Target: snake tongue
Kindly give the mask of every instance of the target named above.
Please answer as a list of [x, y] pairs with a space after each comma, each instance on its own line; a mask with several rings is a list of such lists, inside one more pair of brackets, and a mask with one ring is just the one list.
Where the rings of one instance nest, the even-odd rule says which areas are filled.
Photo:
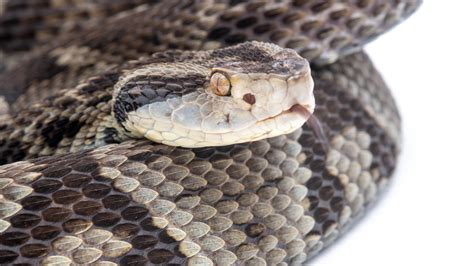
[[307, 120], [312, 114], [308, 109], [303, 106], [299, 104], [295, 104], [288, 110], [291, 112], [292, 112], [296, 113], [300, 115], [305, 119]]
[[290, 109], [291, 112], [294, 112], [299, 114], [306, 119], [307, 119], [306, 124], [312, 131], [321, 144], [323, 148], [327, 151], [329, 150], [329, 142], [325, 132], [322, 124], [318, 117], [309, 111], [306, 108], [299, 104], [294, 104]]

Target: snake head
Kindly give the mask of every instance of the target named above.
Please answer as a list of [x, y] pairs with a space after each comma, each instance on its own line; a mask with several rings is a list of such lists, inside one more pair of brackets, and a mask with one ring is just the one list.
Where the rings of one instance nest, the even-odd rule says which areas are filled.
[[291, 49], [285, 49], [273, 44], [257, 42], [248, 42], [242, 44], [212, 51], [192, 52], [173, 52], [173, 56], [158, 55], [159, 61], [149, 61], [138, 68], [127, 70], [115, 87], [114, 106], [114, 115], [119, 125], [128, 136], [148, 138], [153, 141], [175, 146], [196, 147], [219, 146], [258, 140], [289, 133], [301, 127], [314, 110], [315, 104], [310, 66], [308, 62]]

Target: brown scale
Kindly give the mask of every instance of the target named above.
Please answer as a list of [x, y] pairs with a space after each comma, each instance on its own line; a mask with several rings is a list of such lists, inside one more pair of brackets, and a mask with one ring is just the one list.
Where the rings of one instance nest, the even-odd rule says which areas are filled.
[[[122, 11], [128, 10], [145, 3], [150, 3], [154, 1], [140, 0], [122, 0], [111, 3], [104, 1], [82, 1], [85, 3], [80, 4], [66, 0], [59, 1], [43, 0], [18, 0], [10, 1], [5, 2], [2, 13], [0, 17], [0, 49], [7, 51], [22, 51], [31, 49], [35, 46], [49, 42], [62, 32], [73, 31], [79, 31], [91, 25], [96, 25], [102, 22], [107, 18]], [[92, 3], [95, 8], [89, 8]]]
[[[355, 13], [360, 12], [366, 16], [359, 17], [352, 27], [347, 27], [351, 20], [350, 16], [342, 17], [341, 10], [327, 18], [323, 7], [334, 5], [333, 1], [323, 1], [324, 5], [314, 4], [310, 1], [294, 1], [294, 3], [282, 4], [260, 2], [256, 3], [233, 3], [234, 7], [227, 7], [228, 1], [204, 2], [166, 1], [152, 5], [148, 8], [131, 12], [119, 19], [101, 22], [100, 30], [95, 30], [93, 26], [81, 33], [81, 38], [77, 39], [77, 32], [58, 34], [54, 46], [45, 46], [28, 56], [20, 65], [0, 76], [0, 91], [7, 95], [7, 101], [12, 102], [32, 85], [32, 90], [58, 90], [58, 88], [47, 86], [35, 86], [34, 83], [52, 79], [58, 74], [64, 76], [64, 72], [71, 72], [66, 77], [81, 77], [88, 67], [79, 69], [74, 65], [59, 65], [55, 63], [58, 56], [51, 51], [58, 47], [69, 48], [73, 43], [75, 47], [88, 47], [96, 62], [122, 62], [160, 51], [171, 49], [193, 50], [212, 47], [238, 43], [248, 40], [256, 40], [276, 43], [281, 46], [295, 48], [302, 56], [321, 64], [335, 61], [338, 54], [348, 54], [396, 24], [399, 17], [393, 11], [400, 5], [407, 4], [400, 17], [409, 16], [419, 4], [419, 0], [389, 1], [390, 9], [377, 8], [380, 1], [374, 1], [367, 5], [359, 6], [355, 0], [346, 4], [345, 12]], [[372, 9], [378, 10], [385, 19], [380, 23], [373, 20]], [[320, 38], [310, 50], [305, 48], [313, 38]], [[29, 95], [51, 95], [51, 93], [33, 92]], [[308, 15], [314, 15], [319, 19], [307, 21]], [[366, 28], [373, 22], [382, 25]], [[198, 14], [189, 10], [193, 8], [202, 11]], [[10, 73], [15, 73], [15, 80], [9, 79]], [[52, 65], [46, 68], [44, 62]], [[39, 67], [37, 62], [43, 62]], [[35, 100], [35, 96], [29, 100]]]
[[[291, 8], [285, 5], [265, 5], [265, 3], [247, 3], [244, 8], [227, 10], [220, 16], [220, 20], [210, 31], [208, 38], [212, 40], [217, 40], [229, 44], [233, 44], [248, 40], [255, 40], [270, 41], [296, 50], [303, 56], [320, 64], [326, 64], [335, 60], [330, 55], [322, 53], [329, 48], [336, 50], [338, 55], [342, 55], [353, 52], [355, 48], [359, 47], [379, 34], [380, 27], [374, 27], [367, 18], [374, 16], [383, 16], [382, 22], [383, 26], [389, 28], [393, 26], [396, 13], [391, 11], [400, 3], [393, 1], [388, 2], [373, 1], [364, 5], [356, 5], [357, 1], [349, 1], [344, 8], [334, 10], [326, 16], [322, 14], [332, 7], [337, 1], [319, 1], [315, 3], [311, 1], [293, 1]], [[407, 4], [404, 12], [412, 12], [418, 4], [414, 1]], [[321, 41], [313, 48], [305, 49], [312, 40], [311, 36]], [[316, 20], [307, 20], [308, 12], [319, 15]], [[356, 10], [367, 17], [351, 16]]]
[[[350, 125], [355, 125], [358, 129], [368, 132], [372, 139], [372, 146], [369, 148], [374, 155], [374, 160], [372, 168], [376, 168], [381, 171], [382, 176], [391, 176], [396, 162], [398, 140], [384, 132], [387, 128], [382, 128], [367, 112], [367, 107], [362, 105], [370, 105], [370, 103], [361, 102], [347, 94], [348, 88], [340, 88], [341, 91], [346, 91], [346, 94], [340, 94], [336, 95], [338, 98], [331, 101], [329, 99], [323, 100], [326, 97], [319, 97], [316, 93], [316, 100], [321, 99], [321, 106], [327, 105], [329, 110], [329, 102], [334, 103], [334, 109], [340, 117], [339, 123], [333, 122], [328, 122], [328, 124], [339, 124], [334, 130], [338, 130], [343, 127]], [[348, 80], [353, 80], [358, 83], [358, 87], [361, 92], [366, 92], [372, 98], [378, 99], [380, 105], [387, 109], [398, 133], [400, 130], [400, 116], [393, 98], [387, 86], [379, 74], [366, 54], [362, 53], [358, 53], [347, 57], [336, 63], [329, 66], [323, 69], [344, 77]], [[329, 87], [325, 90], [318, 91], [322, 93], [328, 90], [328, 94], [340, 91], [334, 87]], [[320, 79], [324, 82], [325, 78], [316, 74], [315, 77]], [[337, 103], [346, 103], [345, 106], [336, 107]], [[361, 110], [360, 114], [355, 114], [353, 110]], [[328, 114], [328, 110], [322, 110], [321, 113]], [[324, 68], [316, 68], [315, 73]], [[328, 84], [331, 81], [327, 80]], [[340, 124], [345, 122], [345, 125]]]
[[[149, 247], [138, 246], [118, 260], [123, 263], [149, 260], [153, 262], [181, 263], [180, 254], [173, 246], [174, 240], [163, 231], [150, 234], [150, 219], [146, 217], [147, 209], [130, 203], [126, 195], [114, 193], [105, 197], [100, 193], [91, 198], [86, 196], [84, 190], [98, 188], [97, 191], [109, 191], [102, 185], [110, 183], [100, 176], [75, 183], [72, 188], [65, 187], [67, 183], [63, 181], [63, 187], [58, 187], [57, 182], [47, 180], [67, 180], [67, 176], [80, 174], [93, 176], [99, 164], [118, 166], [122, 174], [132, 177], [144, 172], [140, 162], [133, 162], [130, 158], [147, 161], [152, 156], [151, 152], [130, 155], [127, 162], [119, 158], [133, 152], [118, 149], [108, 154], [115, 154], [117, 159], [94, 162], [87, 158], [87, 152], [80, 155], [84, 161], [78, 163], [71, 159], [77, 156], [62, 156], [67, 160], [71, 160], [71, 166], [61, 166], [61, 162], [46, 158], [36, 160], [35, 164], [40, 165], [48, 161], [51, 165], [40, 170], [44, 176], [33, 182], [31, 186], [39, 189], [21, 200], [26, 211], [42, 212], [42, 222], [30, 226], [32, 238], [53, 242], [64, 234], [75, 235], [93, 227], [105, 227], [94, 223], [95, 218], [102, 213], [101, 222], [110, 221], [106, 226], [118, 239], [129, 238], [132, 244], [140, 242], [134, 238], [143, 235], [138, 232], [144, 230]], [[221, 236], [229, 246], [228, 250], [243, 256], [245, 250], [255, 248], [251, 243], [256, 243], [269, 236], [282, 231], [276, 229], [282, 226], [279, 216], [272, 215], [252, 220], [260, 224], [261, 234], [253, 235], [253, 239], [244, 244], [236, 237], [245, 230], [248, 221], [239, 222], [249, 210], [257, 215], [265, 209], [258, 210], [255, 204], [260, 200], [261, 204], [269, 204], [278, 194], [286, 198], [284, 191], [278, 192], [277, 185], [285, 190], [282, 175], [264, 174], [277, 170], [278, 165], [294, 161], [276, 147], [285, 143], [285, 138], [280, 138], [271, 145], [263, 141], [248, 145], [239, 145], [219, 148], [219, 151], [197, 150], [199, 157], [194, 160], [185, 153], [162, 151], [153, 151], [171, 155], [175, 164], [173, 168], [157, 165], [153, 159], [147, 166], [156, 169], [163, 169], [163, 173], [170, 171], [169, 178], [178, 180], [185, 186], [189, 171], [187, 170], [182, 174], [171, 169], [180, 169], [180, 163], [184, 166], [183, 170], [194, 165], [198, 165], [204, 156], [210, 156], [209, 161], [217, 172], [213, 175], [209, 175], [210, 180], [224, 194], [214, 199], [211, 194], [200, 194], [213, 187], [212, 185], [193, 190], [189, 190], [181, 196], [201, 195], [204, 202], [214, 202], [219, 215], [209, 221], [215, 236]], [[66, 190], [82, 191], [80, 199], [74, 193], [67, 206], [74, 214], [57, 222], [48, 222], [52, 218], [44, 216], [45, 211], [57, 205], [43, 195], [53, 195], [49, 197], [63, 199], [67, 193], [62, 192], [63, 198], [54, 194]], [[31, 256], [43, 258], [49, 252], [48, 245], [41, 248], [31, 241], [19, 247], [22, 257], [14, 262], [27, 262]], [[280, 242], [277, 247], [269, 250], [267, 260], [282, 259], [286, 242]], [[239, 174], [232, 171], [233, 178], [214, 178], [221, 175], [221, 171], [230, 171], [240, 164], [246, 164], [250, 171]], [[205, 221], [213, 216], [198, 216], [209, 211], [202, 208], [207, 205], [201, 203], [199, 211], [193, 212], [194, 219]], [[219, 229], [223, 223], [218, 221], [214, 224], [212, 220], [218, 217], [231, 221], [235, 224], [230, 228]], [[263, 180], [259, 185], [255, 186], [246, 182], [253, 175], [261, 175]], [[107, 215], [104, 208], [109, 208], [116, 213], [120, 213], [121, 223], [109, 218], [116, 215]], [[22, 219], [16, 218], [24, 213], [17, 213], [12, 218], [12, 229], [8, 229], [5, 233], [9, 233]], [[217, 251], [210, 256], [216, 260], [224, 256], [225, 251]], [[248, 184], [247, 193], [241, 194], [241, 183]], [[294, 135], [289, 140], [289, 145], [298, 145], [292, 140], [298, 136]], [[252, 154], [244, 154], [250, 150], [253, 154], [253, 162], [248, 161]], [[279, 211], [284, 214], [287, 207], [283, 206]], [[35, 253], [29, 252], [34, 247], [38, 248]], [[287, 216], [290, 221], [293, 214], [289, 212]], [[32, 198], [36, 199], [37, 204], [32, 203]], [[297, 165], [288, 169], [296, 170]], [[38, 167], [30, 165], [30, 170]], [[57, 235], [57, 227], [62, 231]], [[265, 257], [264, 253], [259, 253], [261, 257]], [[179, 257], [171, 257], [175, 253]], [[275, 206], [282, 205], [274, 202]], [[208, 167], [206, 172], [212, 170]], [[200, 171], [196, 168], [195, 173]], [[11, 248], [6, 249], [13, 252]]]
[[[362, 80], [358, 77], [365, 76], [371, 79], [363, 79], [363, 83], [359, 85], [360, 94], [365, 93], [369, 97], [359, 97], [363, 105], [367, 105], [374, 109], [370, 111], [377, 113], [388, 113], [388, 117], [386, 119], [390, 118], [390, 122], [394, 124], [396, 131], [400, 131], [400, 116], [398, 112], [397, 107], [389, 89], [386, 87], [385, 83], [380, 75], [374, 67], [367, 55], [363, 53], [358, 53], [342, 59], [339, 64], [333, 64], [327, 67], [326, 69], [348, 80]], [[348, 119], [350, 111], [351, 110], [347, 108], [341, 111], [341, 117], [344, 119]], [[377, 110], [371, 102], [368, 102], [364, 99], [370, 99], [370, 101], [377, 101], [379, 103]]]
[[[148, 146], [142, 142], [120, 145], [92, 152], [50, 157], [33, 160], [32, 165], [0, 166], [1, 177], [28, 180], [31, 173], [41, 172], [40, 178], [28, 184], [34, 191], [18, 200], [23, 209], [6, 219], [11, 225], [0, 236], [0, 263], [16, 263], [29, 262], [34, 264], [52, 254], [54, 241], [66, 235], [71, 236], [93, 229], [104, 229], [111, 232], [115, 238], [127, 240], [134, 247], [125, 254], [116, 258], [97, 258], [127, 265], [153, 263], [184, 263], [186, 255], [180, 252], [179, 244], [167, 231], [154, 226], [147, 205], [134, 203], [130, 194], [116, 190], [109, 176], [125, 175], [140, 181], [141, 186], [154, 188], [161, 193], [159, 197], [176, 203], [179, 211], [192, 213], [194, 221], [208, 224], [212, 231], [207, 235], [215, 238], [210, 240], [200, 236], [192, 240], [203, 246], [207, 243], [216, 245], [218, 236], [225, 241], [225, 250], [202, 251], [205, 256], [216, 262], [229, 257], [229, 251], [248, 264], [255, 264], [264, 259], [271, 263], [286, 262], [299, 262], [328, 244], [332, 236], [323, 237], [324, 244], [293, 254], [302, 240], [293, 238], [302, 214], [314, 217], [315, 225], [302, 236], [323, 235], [338, 222], [341, 209], [346, 205], [343, 188], [338, 179], [325, 170], [325, 153], [321, 144], [306, 127], [301, 136], [296, 133], [266, 141], [225, 147], [189, 150], [167, 148], [160, 145]], [[315, 75], [317, 108], [316, 112], [329, 139], [345, 127], [354, 125], [371, 136], [372, 142], [370, 149], [374, 156], [371, 167], [390, 177], [396, 158], [396, 148], [394, 142], [367, 113], [358, 99], [351, 98], [346, 89], [333, 84], [317, 71]], [[92, 33], [84, 39], [97, 49], [105, 49], [103, 35], [117, 42], [117, 49], [133, 48], [124, 57], [135, 56], [144, 51], [152, 51], [156, 46], [135, 46], [129, 40], [135, 38], [138, 43], [155, 33], [147, 26], [142, 27], [125, 27], [129, 32], [118, 37], [113, 34], [96, 35]], [[227, 33], [219, 33], [230, 36], [224, 42], [246, 39], [251, 26], [261, 20], [250, 16], [228, 27]], [[356, 79], [348, 69], [360, 67], [351, 64], [351, 60], [367, 64], [365, 56], [355, 55], [342, 62], [319, 70], [326, 70]], [[288, 14], [282, 9], [276, 7], [264, 14], [267, 20], [273, 17], [284, 24], [296, 23], [300, 17], [298, 11]], [[329, 38], [334, 30], [315, 23], [301, 25], [303, 31], [311, 31], [317, 38]], [[272, 32], [261, 36], [284, 40], [289, 31], [274, 31], [277, 24], [256, 25], [253, 31]], [[314, 4], [310, 1], [294, 1], [293, 5], [305, 10], [321, 12], [329, 8], [331, 1]], [[380, 1], [355, 1], [357, 6], [375, 14], [383, 13], [386, 7], [369, 5]], [[364, 36], [372, 36], [372, 29], [357, 26], [362, 22], [347, 20], [344, 24]], [[178, 37], [190, 37], [184, 28], [179, 32], [171, 32], [179, 41], [166, 43], [167, 47], [182, 47], [187, 48]], [[298, 174], [300, 163], [313, 171], [308, 180], [303, 182]], [[382, 92], [368, 90], [369, 94], [382, 100], [388, 97], [383, 84], [376, 84]], [[330, 20], [342, 21], [347, 11], [341, 10], [330, 14]], [[228, 10], [220, 19], [234, 21], [239, 11]], [[309, 189], [304, 199], [296, 198], [300, 194], [297, 189], [300, 182]], [[249, 13], [260, 9], [259, 4], [239, 4], [235, 6], [244, 5]], [[184, 13], [177, 16], [189, 21], [193, 19], [183, 5]], [[135, 25], [140, 25], [140, 16], [123, 20]], [[284, 45], [297, 46], [305, 41], [292, 39]], [[342, 45], [335, 37], [330, 46], [338, 47]], [[394, 104], [388, 99], [388, 108], [397, 113]], [[176, 195], [169, 191], [177, 191], [178, 185], [186, 189]], [[113, 168], [106, 171], [98, 171], [99, 166]], [[301, 162], [301, 148], [307, 158]], [[209, 15], [221, 11], [217, 6]], [[121, 26], [117, 27], [109, 30], [116, 33]], [[406, 14], [412, 13], [408, 4]], [[98, 255], [89, 249], [87, 254]], [[255, 252], [255, 257], [245, 257]], [[159, 160], [152, 156], [160, 154]], [[132, 31], [139, 32], [137, 38]], [[164, 34], [160, 40], [167, 40]], [[388, 26], [392, 25], [387, 16]]]
[[[307, 157], [304, 164], [313, 171], [311, 177], [307, 182], [309, 207], [303, 207], [305, 203], [296, 201], [287, 195], [288, 191], [279, 191], [288, 181], [282, 174], [284, 168], [291, 177], [298, 167], [297, 154], [285, 147], [286, 137], [278, 137], [268, 143], [264, 141], [249, 144], [212, 148], [197, 149], [194, 165], [186, 153], [172, 152], [169, 156], [166, 149], [157, 149], [167, 155], [176, 165], [162, 168], [165, 179], [185, 185], [189, 173], [203, 176], [207, 183], [206, 187], [188, 188], [179, 197], [169, 196], [158, 187], [161, 196], [173, 202], [198, 194], [203, 201], [193, 213], [194, 219], [208, 221], [214, 236], [221, 237], [228, 244], [227, 251], [241, 255], [277, 235], [282, 234], [281, 219], [277, 214], [282, 212], [289, 226], [285, 234], [291, 235], [293, 223], [290, 218], [299, 207], [316, 220], [315, 225], [307, 234], [324, 235], [325, 231], [337, 223], [341, 208], [344, 204], [343, 189], [337, 178], [324, 171], [324, 154], [322, 146], [306, 128], [301, 136], [293, 134], [290, 139], [299, 140]], [[70, 155], [32, 160], [38, 166], [30, 166], [31, 171], [41, 171], [43, 176], [30, 185], [35, 191], [21, 200], [23, 210], [10, 218], [11, 227], [4, 232], [5, 260], [21, 262], [51, 254], [50, 245], [39, 241], [49, 243], [66, 234], [76, 234], [92, 227], [105, 228], [119, 239], [128, 239], [134, 248], [116, 261], [123, 264], [150, 261], [156, 263], [184, 262], [177, 247], [177, 243], [163, 230], [150, 230], [150, 218], [145, 207], [133, 203], [129, 195], [119, 193], [112, 188], [107, 176], [111, 174], [96, 171], [100, 164], [117, 169], [121, 174], [139, 179], [144, 167], [140, 162], [145, 161], [156, 151], [152, 150], [133, 154], [133, 150], [119, 149], [108, 153], [117, 157], [106, 162], [78, 155]], [[315, 93], [319, 108], [316, 112], [329, 138], [348, 125], [353, 125], [355, 120], [367, 115], [354, 99], [350, 98], [344, 88], [339, 88], [316, 74], [319, 85]], [[277, 262], [281, 260], [291, 261], [299, 257], [283, 258], [289, 244], [282, 237], [273, 249], [258, 250], [257, 257], [249, 258], [255, 263], [260, 259]], [[395, 148], [377, 150], [374, 146], [374, 168], [378, 168], [381, 172], [390, 173], [394, 167], [389, 160], [395, 161]], [[366, 130], [375, 139], [388, 140], [373, 122], [366, 117], [369, 123], [355, 124], [362, 130]], [[223, 255], [220, 251], [208, 255], [217, 262]], [[205, 215], [210, 211], [205, 208], [216, 208], [218, 215], [214, 217]], [[209, 188], [215, 188], [223, 194], [217, 197], [208, 192]], [[237, 237], [239, 232], [246, 232], [245, 245]], [[203, 159], [210, 166], [193, 168]], [[351, 116], [342, 115], [347, 108], [352, 109]], [[219, 228], [230, 220], [232, 228]], [[129, 152], [128, 161], [120, 159]], [[380, 145], [394, 147], [392, 142]], [[293, 212], [286, 212], [286, 208], [292, 208]], [[276, 214], [265, 213], [273, 209]], [[246, 218], [249, 213], [254, 217]], [[28, 233], [22, 231], [28, 227]], [[316, 251], [306, 250], [311, 254]]]
[[[60, 161], [42, 170], [43, 177], [31, 184], [35, 191], [20, 201], [26, 213], [16, 214], [10, 218], [11, 228], [0, 235], [0, 243], [9, 250], [1, 249], [5, 255], [0, 263], [14, 263], [25, 262], [34, 263], [35, 259], [43, 257], [52, 251], [50, 247], [54, 240], [63, 235], [77, 235], [93, 227], [106, 228], [111, 231], [116, 238], [129, 240], [136, 249], [120, 259], [120, 263], [127, 264], [126, 261], [150, 261], [154, 263], [181, 263], [182, 259], [174, 255], [173, 248], [175, 241], [162, 230], [157, 228], [150, 224], [150, 217], [148, 209], [131, 203], [128, 195], [113, 193], [108, 180], [99, 177], [97, 181], [93, 178], [95, 170], [99, 163], [85, 160], [65, 168]], [[122, 173], [133, 177], [134, 171], [125, 167]], [[22, 255], [24, 259], [11, 260], [15, 257], [14, 253]], [[17, 230], [30, 228], [29, 235]], [[39, 164], [48, 160], [37, 160]], [[79, 172], [71, 173], [71, 169]], [[80, 176], [88, 178], [76, 178]]]
[[[95, 136], [86, 133], [80, 140], [76, 135], [82, 131], [96, 130], [96, 122], [104, 119], [111, 114], [110, 106], [106, 103], [111, 100], [112, 87], [119, 77], [111, 72], [95, 78], [89, 79], [87, 83], [81, 87], [73, 91], [74, 96], [66, 95], [54, 98], [49, 98], [45, 100], [38, 105], [20, 111], [16, 115], [18, 118], [10, 124], [5, 124], [2, 129], [0, 140], [0, 163], [5, 163], [9, 161], [17, 161], [19, 157], [29, 158], [56, 153], [64, 153], [70, 151], [73, 147], [72, 140], [80, 141], [84, 145], [90, 145], [95, 143]], [[27, 129], [33, 124], [34, 129]], [[75, 101], [73, 97], [82, 98]], [[98, 109], [98, 112], [92, 112], [93, 109]], [[104, 135], [104, 139], [110, 137]]]
[[[199, 158], [208, 159], [218, 169], [226, 169], [226, 171], [232, 179], [224, 184], [221, 188], [225, 197], [215, 205], [222, 218], [227, 217], [235, 223], [233, 227], [245, 232], [247, 236], [245, 243], [234, 247], [230, 250], [237, 254], [253, 248], [260, 242], [270, 235], [275, 235], [280, 231], [268, 227], [273, 227], [270, 221], [272, 215], [266, 217], [259, 218], [260, 213], [267, 211], [264, 206], [270, 206], [271, 202], [275, 202], [275, 197], [279, 195], [285, 197], [291, 202], [292, 200], [280, 192], [274, 186], [279, 182], [283, 182], [283, 178], [277, 169], [278, 165], [282, 163], [286, 159], [275, 154], [283, 154], [283, 153], [271, 150], [269, 145], [262, 142], [250, 144], [249, 148], [253, 153], [248, 155], [238, 154], [243, 150], [238, 146], [221, 147], [218, 154], [207, 154], [207, 148], [203, 152], [198, 152]], [[219, 180], [206, 178], [212, 184], [220, 184], [224, 182]], [[264, 259], [266, 257], [268, 261], [272, 261], [271, 254], [266, 255], [259, 253]], [[233, 163], [228, 154], [234, 155], [237, 160], [237, 164]], [[278, 247], [285, 248], [286, 244], [283, 242], [279, 242]], [[284, 213], [289, 204], [278, 211]], [[253, 213], [249, 218], [245, 218], [248, 210], [248, 214]], [[277, 248], [273, 253], [279, 254], [280, 250]], [[255, 183], [255, 182], [260, 176], [261, 182]], [[233, 188], [225, 189], [226, 185]], [[285, 141], [281, 138], [278, 142]], [[245, 163], [245, 165], [239, 165], [239, 163]], [[238, 186], [243, 184], [242, 189]], [[260, 211], [260, 206], [264, 207]], [[224, 232], [222, 237], [226, 237]], [[291, 211], [288, 215], [291, 217]], [[268, 214], [261, 214], [265, 216]]]
[[[314, 114], [323, 125], [324, 131], [329, 139], [340, 133], [343, 128], [355, 125], [358, 129], [369, 133], [374, 144], [371, 148], [374, 157], [371, 169], [377, 169], [384, 176], [389, 177], [393, 171], [397, 155], [396, 146], [392, 141], [386, 142], [389, 138], [358, 102], [349, 95], [349, 88], [337, 86], [323, 76], [318, 74], [322, 69], [315, 68], [313, 74], [320, 90], [315, 91], [316, 107]], [[321, 139], [316, 136], [309, 127], [305, 125], [302, 137], [299, 139], [306, 157], [305, 163], [312, 171], [312, 176], [306, 184], [309, 190], [308, 195], [310, 205], [308, 211], [313, 214], [317, 223], [311, 234], [320, 236], [325, 234], [326, 230], [337, 223], [343, 206], [348, 204], [344, 197], [344, 187], [338, 178], [328, 173], [325, 169], [326, 154], [324, 149], [325, 143], [321, 143]], [[327, 68], [331, 69], [349, 68], [353, 65], [349, 62], [360, 61], [360, 54], [349, 56]], [[377, 88], [381, 93], [389, 91], [382, 80], [378, 80]], [[318, 246], [311, 252], [316, 253], [322, 247]], [[388, 93], [386, 101], [390, 102], [392, 98]], [[369, 68], [377, 75], [369, 61]], [[360, 88], [367, 88], [362, 84], [358, 84]], [[342, 73], [334, 71], [334, 73]]]

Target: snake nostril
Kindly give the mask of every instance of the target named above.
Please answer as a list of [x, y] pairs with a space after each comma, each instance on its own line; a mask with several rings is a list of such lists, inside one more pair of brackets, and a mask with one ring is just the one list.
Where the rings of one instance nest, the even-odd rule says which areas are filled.
[[250, 93], [246, 93], [243, 97], [243, 100], [248, 103], [252, 105], [253, 104], [256, 102], [255, 96], [254, 95]]

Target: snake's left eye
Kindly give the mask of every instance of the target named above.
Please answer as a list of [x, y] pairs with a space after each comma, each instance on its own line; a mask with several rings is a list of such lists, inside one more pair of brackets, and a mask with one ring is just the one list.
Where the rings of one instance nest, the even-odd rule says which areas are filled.
[[226, 96], [230, 95], [231, 87], [230, 81], [229, 80], [224, 74], [219, 72], [214, 72], [216, 73], [213, 73], [210, 79], [210, 87], [213, 93], [220, 96]]

